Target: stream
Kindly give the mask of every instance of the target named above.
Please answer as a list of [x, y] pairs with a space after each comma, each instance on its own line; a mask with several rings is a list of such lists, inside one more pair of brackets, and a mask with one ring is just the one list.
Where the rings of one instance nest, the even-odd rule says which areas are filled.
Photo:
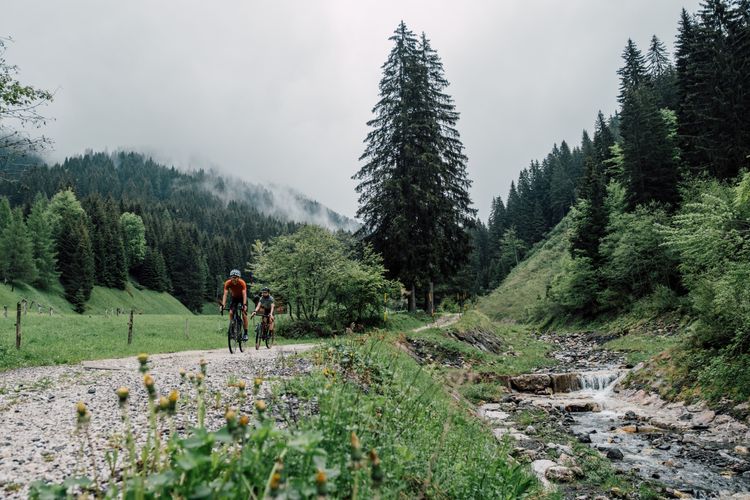
[[[670, 495], [677, 498], [750, 498], [750, 459], [747, 448], [750, 444], [750, 432], [747, 425], [726, 415], [718, 415], [703, 405], [686, 406], [681, 403], [668, 403], [654, 394], [621, 388], [621, 382], [630, 370], [619, 353], [598, 349], [599, 341], [586, 334], [544, 336], [544, 340], [557, 345], [557, 351], [553, 354], [567, 371], [555, 373], [533, 373], [511, 378], [509, 384], [513, 391], [503, 402], [485, 405], [478, 411], [493, 423], [498, 437], [508, 434], [515, 438], [517, 448], [532, 461], [532, 468], [546, 486], [550, 486], [550, 480], [567, 483], [573, 475], [565, 473], [570, 457], [555, 461], [543, 457], [534, 438], [535, 428], [516, 429], [510, 417], [514, 412], [529, 408], [543, 409], [563, 429], [607, 457], [616, 468], [624, 473], [636, 473], [642, 478], [663, 484]], [[544, 443], [546, 449], [557, 447], [559, 452], [570, 454], [570, 447]]]

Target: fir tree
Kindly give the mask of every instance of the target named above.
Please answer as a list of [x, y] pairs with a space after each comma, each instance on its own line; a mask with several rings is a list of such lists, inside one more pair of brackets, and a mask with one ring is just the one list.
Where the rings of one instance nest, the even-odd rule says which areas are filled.
[[20, 281], [30, 283], [37, 278], [37, 271], [34, 263], [32, 242], [23, 219], [23, 213], [19, 207], [12, 212], [11, 220], [0, 234], [0, 271], [5, 279], [13, 283]]
[[443, 91], [448, 86], [440, 59], [423, 34], [420, 41], [402, 22], [391, 37], [394, 45], [383, 68], [383, 77], [380, 83], [380, 99], [373, 110], [375, 118], [367, 123], [373, 129], [367, 134], [365, 151], [359, 160], [366, 162], [353, 178], [359, 181], [357, 188], [360, 206], [357, 214], [364, 222], [362, 234], [383, 257], [387, 269], [412, 287], [419, 281], [426, 283], [456, 270], [467, 258], [469, 241], [465, 230], [474, 212], [470, 204], [463, 146], [455, 127], [458, 117], [453, 100]]
[[119, 217], [117, 208], [111, 200], [105, 203], [99, 195], [92, 195], [83, 202], [88, 215], [90, 223], [89, 232], [91, 237], [95, 266], [95, 274], [97, 283], [106, 287], [124, 289], [127, 279], [127, 273]]
[[648, 82], [645, 58], [632, 40], [629, 38], [627, 44], [623, 52], [622, 57], [624, 61], [624, 65], [617, 72], [620, 77], [620, 91], [618, 99], [622, 104], [630, 91]]
[[85, 303], [90, 297], [93, 287], [95, 274], [94, 257], [86, 222], [81, 218], [63, 220], [61, 224], [61, 233], [58, 239], [58, 267], [60, 271], [60, 281], [63, 286], [66, 299], [73, 305], [76, 312], [82, 313], [85, 308]]
[[49, 288], [57, 279], [59, 275], [56, 269], [57, 261], [55, 243], [52, 233], [52, 228], [47, 210], [48, 201], [41, 193], [36, 199], [31, 208], [27, 221], [28, 232], [32, 237], [33, 255], [38, 274], [35, 285], [43, 289]]
[[653, 34], [646, 59], [646, 64], [648, 72], [651, 78], [655, 79], [661, 76], [671, 69], [671, 63], [667, 53], [666, 45]]
[[628, 91], [622, 110], [621, 134], [623, 141], [623, 166], [628, 194], [629, 206], [633, 208], [640, 204], [656, 201], [673, 205], [678, 201], [677, 183], [679, 178], [676, 159], [676, 146], [664, 117], [658, 108], [653, 91], [644, 85]]
[[10, 223], [12, 219], [12, 213], [8, 199], [4, 196], [0, 196], [0, 232], [4, 230]]

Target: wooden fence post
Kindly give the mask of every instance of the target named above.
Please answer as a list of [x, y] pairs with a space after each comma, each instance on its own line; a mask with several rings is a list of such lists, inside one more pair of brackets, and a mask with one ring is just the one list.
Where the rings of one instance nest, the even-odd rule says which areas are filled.
[[189, 338], [189, 318], [186, 318], [185, 325], [185, 331], [184, 331], [186, 339], [187, 338]]
[[129, 346], [132, 342], [133, 322], [133, 309], [131, 309], [130, 314], [128, 325], [128, 344]]
[[16, 320], [17, 318], [16, 327], [16, 349], [20, 350], [21, 342], [21, 302], [17, 302], [17, 311]]

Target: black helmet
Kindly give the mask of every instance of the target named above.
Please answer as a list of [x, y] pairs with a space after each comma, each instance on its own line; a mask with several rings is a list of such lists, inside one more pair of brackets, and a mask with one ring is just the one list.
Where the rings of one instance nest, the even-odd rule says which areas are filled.
[[270, 294], [270, 288], [266, 287], [265, 287], [263, 288], [262, 288], [261, 292], [269, 292]]

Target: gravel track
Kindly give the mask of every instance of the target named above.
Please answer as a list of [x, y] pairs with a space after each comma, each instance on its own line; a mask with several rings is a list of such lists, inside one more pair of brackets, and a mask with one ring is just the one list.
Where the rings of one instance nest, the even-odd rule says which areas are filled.
[[[69, 477], [82, 474], [91, 475], [91, 455], [80, 456], [81, 438], [76, 432], [75, 404], [79, 401], [85, 402], [91, 413], [90, 433], [100, 476], [109, 477], [108, 468], [104, 459], [105, 451], [111, 448], [111, 436], [122, 431], [121, 416], [114, 390], [122, 385], [130, 388], [129, 412], [136, 432], [141, 440], [145, 438], [147, 426], [147, 397], [136, 357], [90, 361], [76, 365], [23, 368], [0, 374], [0, 497], [25, 498], [28, 494], [28, 484], [37, 479], [59, 482]], [[198, 373], [200, 358], [208, 361], [206, 426], [214, 430], [222, 425], [225, 405], [238, 406], [237, 390], [226, 387], [229, 380], [242, 379], [247, 381], [249, 397], [241, 411], [250, 412], [252, 403], [252, 382], [255, 377], [270, 378], [287, 377], [309, 371], [309, 362], [292, 355], [314, 348], [316, 344], [293, 344], [258, 350], [251, 348], [243, 353], [231, 355], [225, 350], [190, 351], [149, 356], [149, 365], [159, 394], [166, 395], [172, 388], [181, 391], [180, 408], [176, 421], [178, 431], [189, 429], [195, 422], [195, 390], [186, 382], [181, 384], [179, 368]], [[263, 382], [260, 398], [270, 390], [268, 382]], [[222, 393], [222, 399], [217, 401], [211, 394]]]

